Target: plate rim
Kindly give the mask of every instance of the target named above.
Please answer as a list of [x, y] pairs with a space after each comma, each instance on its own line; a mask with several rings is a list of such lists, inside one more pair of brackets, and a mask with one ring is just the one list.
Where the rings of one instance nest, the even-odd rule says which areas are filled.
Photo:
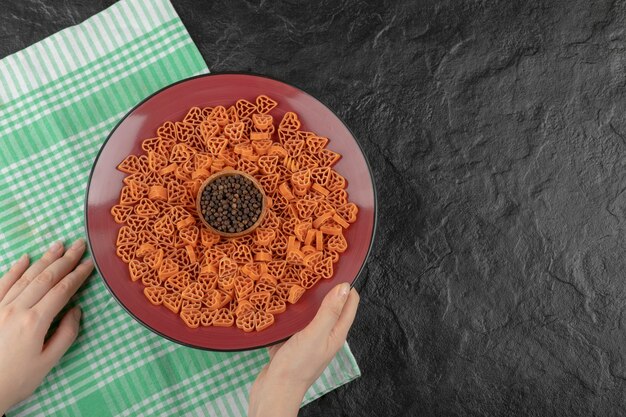
[[282, 339], [266, 344], [251, 346], [246, 348], [226, 349], [218, 349], [195, 345], [177, 340], [157, 330], [145, 323], [123, 304], [111, 288], [107, 280], [101, 272], [92, 250], [91, 239], [89, 231], [88, 208], [88, 197], [95, 168], [104, 149], [112, 136], [123, 122], [139, 107], [158, 94], [176, 85], [196, 79], [224, 75], [242, 75], [263, 78], [282, 83], [303, 92], [319, 102], [326, 108], [343, 124], [355, 141], [366, 163], [373, 192], [374, 206], [372, 231], [366, 255], [355, 277], [350, 285], [353, 289], [363, 274], [365, 268], [371, 255], [378, 226], [378, 200], [376, 183], [369, 160], [358, 138], [337, 112], [316, 96], [299, 86], [268, 75], [245, 71], [222, 71], [201, 74], [185, 78], [165, 86], [145, 97], [130, 109], [126, 113], [113, 127], [100, 147], [91, 167], [85, 191], [83, 220], [88, 249], [96, 270], [108, 291], [122, 308], [137, 322], [150, 331], [166, 339], [179, 345], [200, 350], [218, 352], [240, 352], [256, 350], [281, 343], [289, 339], [294, 333]]

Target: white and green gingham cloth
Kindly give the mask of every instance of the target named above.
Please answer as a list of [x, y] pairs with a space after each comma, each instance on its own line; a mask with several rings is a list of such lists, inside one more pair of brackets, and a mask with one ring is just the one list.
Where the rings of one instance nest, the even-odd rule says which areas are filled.
[[[85, 234], [83, 223], [83, 204], [89, 172], [98, 150], [110, 131], [129, 109], [156, 90], [186, 77], [208, 72], [206, 65], [168, 0], [123, 0], [79, 25], [64, 30], [24, 50], [0, 60], [0, 269], [4, 270], [24, 252], [38, 257], [57, 238], [69, 242]], [[82, 329], [78, 340], [32, 396], [9, 411], [6, 417], [51, 415], [58, 416], [241, 416], [246, 415], [249, 387], [268, 358], [265, 349], [238, 353], [214, 353], [183, 347], [157, 336], [132, 319], [111, 296], [100, 278], [94, 274], [76, 299], [83, 309]], [[322, 376], [306, 394], [306, 403], [359, 376], [359, 368], [346, 344]]]

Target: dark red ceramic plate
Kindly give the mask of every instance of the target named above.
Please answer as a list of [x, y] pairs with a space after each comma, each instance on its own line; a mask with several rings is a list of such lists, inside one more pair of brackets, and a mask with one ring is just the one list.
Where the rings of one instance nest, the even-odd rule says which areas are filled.
[[[371, 171], [358, 143], [343, 122], [330, 110], [315, 98], [299, 89], [268, 77], [246, 74], [211, 74], [186, 79], [161, 90], [146, 99], [129, 112], [113, 130], [102, 147], [92, 169], [86, 196], [86, 225], [88, 241], [98, 271], [113, 295], [128, 312], [141, 323], [158, 334], [175, 342], [195, 348], [226, 351], [258, 348], [279, 342], [305, 327], [314, 316], [325, 294], [338, 283], [355, 281], [363, 268], [373, 240], [376, 220], [376, 196]], [[152, 306], [143, 296], [143, 285], [139, 282], [131, 282], [126, 264], [116, 256], [115, 247], [117, 232], [120, 226], [113, 221], [110, 210], [118, 200], [124, 174], [116, 170], [116, 166], [129, 154], [141, 152], [140, 144], [143, 139], [154, 137], [159, 126], [167, 120], [180, 121], [190, 107], [198, 106], [230, 105], [241, 97], [253, 101], [260, 94], [266, 94], [280, 103], [271, 113], [278, 120], [288, 111], [297, 112], [302, 123], [301, 129], [315, 132], [330, 139], [328, 148], [344, 156], [335, 166], [336, 170], [347, 179], [349, 199], [359, 206], [358, 220], [346, 232], [349, 248], [335, 266], [335, 276], [329, 280], [323, 280], [305, 294], [297, 304], [289, 306], [286, 312], [277, 316], [275, 324], [262, 332], [245, 333], [235, 327], [229, 328], [214, 327], [190, 329], [180, 319], [165, 308]]]

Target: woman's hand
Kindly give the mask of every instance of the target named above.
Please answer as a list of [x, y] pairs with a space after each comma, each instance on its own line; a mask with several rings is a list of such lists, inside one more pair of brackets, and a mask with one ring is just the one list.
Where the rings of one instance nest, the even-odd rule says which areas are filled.
[[30, 396], [75, 340], [78, 333], [81, 312], [77, 306], [65, 314], [56, 330], [49, 339], [44, 340], [54, 318], [73, 296], [94, 268], [91, 260], [78, 264], [85, 250], [85, 242], [80, 238], [66, 252], [60, 242], [55, 243], [39, 260], [29, 267], [29, 258], [24, 254], [0, 280], [0, 415], [12, 406]]
[[286, 342], [269, 348], [270, 362], [263, 368], [252, 387], [250, 395], [249, 417], [281, 417], [296, 416], [306, 391], [321, 374], [344, 343], [355, 316], [359, 301], [359, 294], [346, 283], [338, 285], [326, 295], [316, 316], [306, 328], [295, 334]]

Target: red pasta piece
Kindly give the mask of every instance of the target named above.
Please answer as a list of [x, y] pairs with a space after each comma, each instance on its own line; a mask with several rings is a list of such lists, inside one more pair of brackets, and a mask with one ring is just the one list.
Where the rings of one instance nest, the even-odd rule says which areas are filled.
[[193, 152], [186, 144], [182, 143], [177, 143], [172, 149], [171, 154], [169, 159], [170, 163], [174, 163], [181, 164], [185, 163], [193, 154]]
[[268, 263], [267, 264], [267, 272], [271, 275], [277, 280], [280, 280], [284, 275], [285, 274], [286, 262], [282, 260], [278, 261], [272, 261]]
[[152, 200], [143, 197], [135, 207], [135, 213], [140, 216], [145, 217], [151, 217], [157, 215], [158, 211], [154, 204]]
[[177, 138], [176, 138], [178, 142], [185, 143], [189, 143], [191, 139], [195, 133], [196, 128], [194, 124], [183, 122], [176, 122], [175, 125], [176, 134]]
[[218, 285], [219, 289], [226, 291], [228, 291], [234, 288], [235, 280], [235, 275], [222, 275], [218, 277]]
[[[307, 252], [304, 257], [304, 265], [309, 268], [313, 268], [318, 262], [322, 260], [323, 255], [321, 251], [317, 251], [313, 248], [311, 247], [312, 251], [307, 251]], [[303, 249], [303, 253], [305, 253], [304, 248]]]
[[[172, 292], [182, 293], [185, 289], [191, 283], [190, 279], [190, 275], [185, 271], [181, 271], [176, 273], [171, 276], [167, 277], [163, 285], [168, 291], [174, 291]], [[169, 259], [164, 260], [169, 262]]]

